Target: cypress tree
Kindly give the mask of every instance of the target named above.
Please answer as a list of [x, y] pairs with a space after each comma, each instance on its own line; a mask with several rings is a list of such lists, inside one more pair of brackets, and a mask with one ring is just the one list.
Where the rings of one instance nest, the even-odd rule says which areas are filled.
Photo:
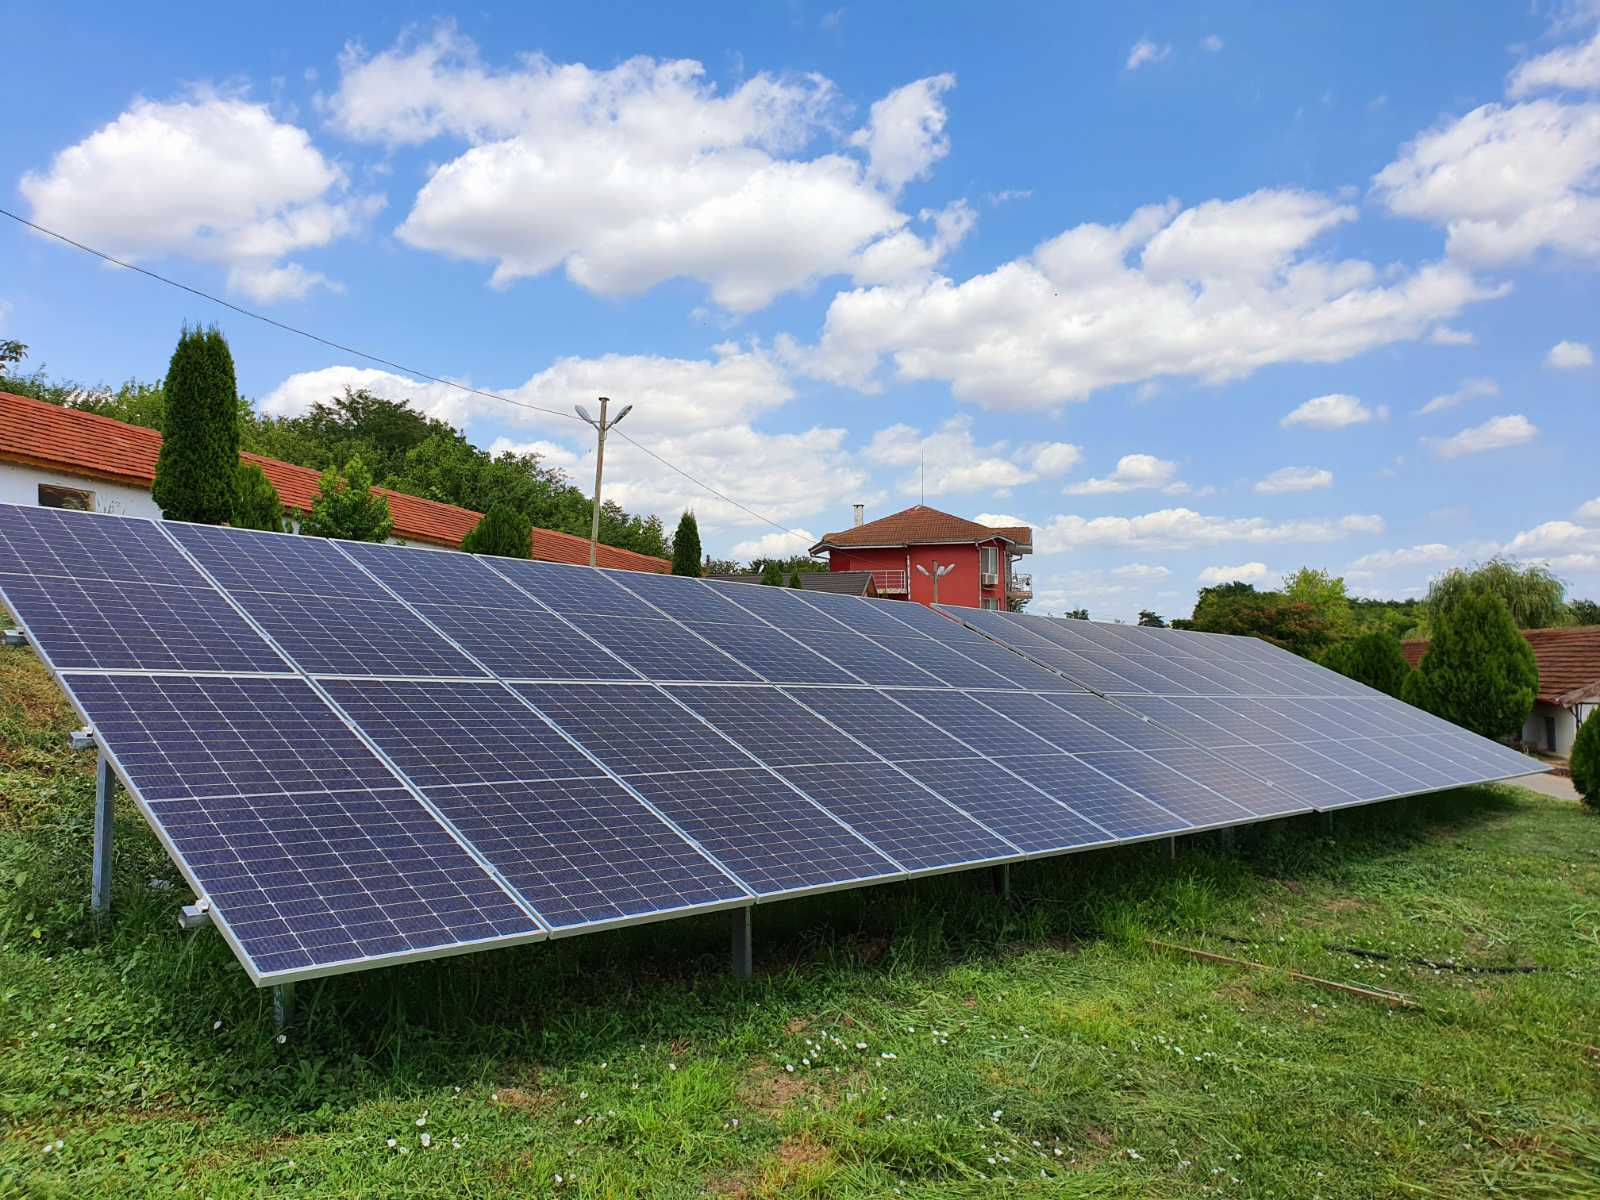
[[702, 573], [702, 548], [696, 518], [692, 512], [684, 511], [674, 535], [672, 557], [672, 574], [684, 576], [700, 577]]
[[461, 549], [469, 553], [521, 558], [531, 558], [531, 521], [506, 504], [494, 504], [480, 520], [476, 527], [462, 540]]
[[372, 491], [371, 475], [357, 456], [348, 463], [342, 476], [331, 468], [324, 472], [319, 485], [319, 493], [301, 527], [301, 534], [359, 541], [385, 542], [392, 531], [393, 521], [386, 497]]
[[1324, 652], [1318, 660], [1320, 664], [1377, 690], [1397, 698], [1411, 670], [1402, 653], [1399, 640], [1394, 634], [1387, 631], [1372, 631], [1350, 640], [1336, 644]]
[[785, 582], [781, 566], [774, 560], [768, 560], [763, 564], [760, 574], [759, 583], [763, 585], [783, 587]]
[[233, 361], [223, 334], [214, 326], [206, 330], [184, 327], [170, 362], [165, 384], [165, 429], [151, 495], [166, 518], [212, 524], [227, 523], [234, 515], [236, 478], [240, 444], [239, 409]]
[[1519, 733], [1531, 709], [1538, 684], [1538, 671], [1531, 646], [1517, 628], [1504, 600], [1489, 592], [1463, 597], [1440, 617], [1434, 628], [1432, 641], [1417, 670], [1405, 678], [1402, 699], [1485, 737], [1500, 738]]
[[261, 467], [253, 463], [241, 463], [237, 466], [234, 507], [231, 524], [238, 528], [283, 532], [286, 526], [284, 507], [277, 492]]
[[792, 589], [802, 589], [803, 585], [799, 571], [797, 570], [790, 574], [787, 586]]
[[1570, 757], [1570, 771], [1575, 788], [1590, 807], [1600, 809], [1600, 708], [1592, 712], [1579, 729]]

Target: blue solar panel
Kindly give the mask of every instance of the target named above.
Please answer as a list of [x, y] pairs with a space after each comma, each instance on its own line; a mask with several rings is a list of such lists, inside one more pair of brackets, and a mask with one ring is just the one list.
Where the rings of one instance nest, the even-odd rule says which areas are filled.
[[880, 758], [773, 687], [671, 686], [666, 690], [768, 766], [786, 768], [802, 764], [878, 763]]
[[174, 800], [150, 804], [152, 818], [191, 872], [195, 884], [263, 982], [299, 972], [324, 973], [343, 964], [379, 965], [383, 960], [419, 957], [474, 945], [528, 940], [541, 935], [539, 928], [411, 796], [403, 790], [334, 790], [311, 794]]
[[204, 525], [169, 523], [165, 527], [227, 591], [245, 590], [361, 600], [390, 600], [381, 586], [326, 539]]
[[456, 605], [417, 605], [419, 613], [492, 673], [507, 679], [554, 680], [611, 679], [638, 680], [639, 674], [555, 615], [531, 606], [521, 610], [478, 608]]
[[591, 568], [527, 560], [496, 558], [492, 565], [494, 569], [555, 611], [566, 616], [585, 614], [596, 616], [660, 618], [660, 612], [617, 584], [608, 574]]
[[399, 602], [388, 599], [365, 599], [232, 589], [232, 596], [301, 668], [309, 674], [472, 677], [485, 673]]
[[759, 769], [707, 770], [635, 777], [629, 781], [651, 802], [760, 896], [858, 883], [901, 874], [900, 868], [799, 794], [787, 788], [769, 772]]
[[746, 893], [705, 856], [619, 784], [603, 777], [428, 788], [428, 796], [550, 926], [557, 931], [722, 904], [745, 897]]
[[852, 684], [860, 681], [840, 667], [828, 661], [802, 643], [767, 625], [697, 623], [688, 625], [691, 630], [712, 643], [743, 666], [774, 683], [817, 683]]
[[1076, 812], [1011, 775], [992, 762], [969, 758], [908, 761], [898, 764], [906, 772], [1028, 853], [1050, 853], [1102, 844], [1115, 840], [1113, 836]]
[[676, 771], [701, 771], [753, 765], [748, 757], [693, 714], [653, 685], [603, 684], [517, 684], [515, 688], [613, 771], [626, 776]]
[[1422, 768], [1413, 768], [1403, 756], [1396, 756], [1369, 738], [1310, 743], [1312, 748], [1341, 765], [1378, 781], [1393, 795], [1406, 795], [1442, 786], [1448, 781], [1429, 778]]
[[[894, 699], [943, 730], [994, 757], [1003, 759], [1011, 755], [1048, 754], [1063, 748], [1046, 741], [972, 696], [951, 690], [906, 690], [893, 693]], [[1062, 715], [1063, 722], [1073, 720]]]
[[974, 865], [1018, 856], [1018, 850], [950, 804], [922, 788], [891, 765], [875, 760], [868, 762], [838, 762], [785, 769], [782, 775], [909, 870], [919, 872]]
[[1175, 769], [1258, 817], [1266, 818], [1307, 812], [1311, 807], [1309, 803], [1286, 793], [1269, 782], [1252, 776], [1232, 765], [1223, 757], [1198, 748], [1157, 750], [1151, 755], [1164, 765]]
[[1114, 676], [1122, 681], [1097, 689], [1109, 694], [1185, 694], [1185, 690], [1178, 688], [1161, 675], [1140, 665], [1129, 656], [1104, 650], [1087, 650], [1081, 655], [1109, 676]]
[[890, 760], [974, 757], [977, 753], [880, 692], [865, 689], [807, 688], [789, 691], [792, 697]]
[[923, 612], [929, 612], [923, 606], [897, 600], [882, 600], [820, 592], [802, 592], [796, 594], [800, 601], [846, 626], [870, 637], [886, 636], [890, 637], [905, 636], [911, 632], [899, 617], [899, 610], [915, 608]]
[[925, 637], [886, 637], [874, 635], [873, 641], [919, 667], [951, 687], [1016, 690], [1018, 686], [1009, 679], [935, 640]]
[[396, 778], [303, 680], [291, 678], [87, 675], [71, 677], [70, 689], [106, 745], [112, 748], [134, 787], [149, 801], [238, 795], [381, 789], [397, 786]]
[[1150, 750], [1188, 745], [1185, 741], [1171, 732], [1142, 718], [1138, 715], [1096, 697], [1050, 694], [1040, 698], [1137, 749]]
[[563, 613], [570, 622], [648, 678], [669, 681], [758, 682], [759, 677], [712, 644], [675, 622], [663, 618], [645, 619]]
[[1136, 839], [1180, 832], [1188, 828], [1190, 824], [1075, 757], [1063, 753], [1018, 757], [1007, 761], [1007, 766], [1025, 780], [1120, 839]]
[[[1355, 766], [1339, 762], [1337, 743], [1323, 743], [1321, 748], [1308, 744], [1275, 744], [1269, 749], [1274, 757], [1316, 777], [1351, 797], [1347, 803], [1366, 803], [1395, 796], [1394, 789]], [[1342, 806], [1330, 798], [1318, 804], [1320, 808], [1331, 808]]]
[[[1198, 828], [1214, 827], [1256, 819], [1250, 810], [1229, 800], [1151, 756], [1140, 752], [1128, 751], [1086, 754], [1081, 756], [1088, 763]], [[1169, 750], [1159, 753], [1168, 754], [1177, 752]]]
[[527, 781], [601, 775], [601, 769], [499, 683], [410, 682], [329, 680], [325, 685], [330, 696], [411, 780], [425, 788], [440, 784], [466, 785], [514, 780]]
[[50, 575], [86, 579], [104, 579], [168, 585], [204, 586], [204, 579], [151, 521], [74, 511], [0, 504], [0, 573]]
[[688, 623], [710, 622], [752, 625], [765, 625], [759, 617], [733, 603], [704, 581], [681, 576], [632, 571], [606, 572], [607, 577], [637, 595], [669, 616]]
[[1453, 784], [1459, 785], [1480, 780], [1483, 774], [1475, 766], [1465, 763], [1453, 755], [1441, 753], [1424, 739], [1389, 737], [1375, 740], [1405, 763], [1405, 770], [1415, 775], [1417, 767], [1426, 770], [1436, 786]]
[[894, 603], [887, 608], [895, 618], [925, 636], [986, 667], [1008, 681], [1008, 686], [1031, 690], [1060, 691], [1082, 690], [1079, 686], [1064, 676], [996, 643], [983, 635], [920, 604]]
[[59, 670], [72, 668], [249, 672], [289, 671], [289, 665], [237, 613], [222, 596], [196, 576], [199, 587], [146, 584], [127, 580], [73, 579], [52, 576], [0, 575], [0, 599], [26, 626], [34, 643]]
[[537, 603], [493, 571], [483, 557], [453, 551], [412, 548], [361, 542], [338, 542], [335, 546], [357, 561], [404, 600], [414, 605], [456, 605], [519, 610], [537, 609]]
[[706, 581], [706, 586], [720, 596], [781, 629], [792, 632], [799, 629], [811, 629], [837, 634], [841, 625], [817, 607], [805, 603], [802, 592], [792, 589], [763, 585]]
[[[1075, 753], [1080, 751], [1128, 749], [1130, 744], [1112, 733], [1054, 705], [1039, 696], [985, 693], [981, 699], [984, 704], [1011, 718], [1034, 734], [1048, 742], [1051, 750]], [[1100, 708], [1109, 710], [1110, 706], [1097, 698], [1083, 697]], [[1142, 733], [1145, 723], [1139, 722], [1140, 745], [1146, 743]], [[1126, 714], [1117, 713], [1127, 721], [1138, 721]], [[1170, 744], [1180, 744], [1177, 739], [1167, 735]]]
[[943, 681], [909, 661], [894, 654], [877, 643], [851, 631], [840, 629], [837, 633], [803, 628], [787, 629], [796, 640], [847, 669], [865, 682], [879, 686], [942, 686]]

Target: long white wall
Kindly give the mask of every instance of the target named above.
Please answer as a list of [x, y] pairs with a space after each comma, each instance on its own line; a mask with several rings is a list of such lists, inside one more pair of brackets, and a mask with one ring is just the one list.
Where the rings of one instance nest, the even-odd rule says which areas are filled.
[[41, 484], [94, 493], [93, 511], [140, 517], [160, 517], [160, 511], [153, 501], [148, 490], [109, 483], [17, 464], [0, 462], [0, 502], [27, 505], [39, 504], [38, 488]]

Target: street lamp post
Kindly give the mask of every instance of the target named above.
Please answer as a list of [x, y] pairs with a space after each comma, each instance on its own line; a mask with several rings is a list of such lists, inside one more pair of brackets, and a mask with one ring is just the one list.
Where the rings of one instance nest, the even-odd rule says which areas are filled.
[[626, 417], [633, 406], [628, 404], [613, 418], [608, 421], [607, 414], [610, 399], [602, 396], [598, 398], [600, 413], [598, 421], [593, 418], [582, 405], [574, 405], [575, 410], [579, 417], [596, 429], [598, 434], [597, 453], [589, 550], [589, 566], [596, 566], [596, 550], [600, 521], [604, 451], [607, 432]]
[[915, 570], [933, 580], [933, 604], [937, 605], [939, 601], [939, 580], [955, 569], [955, 563], [939, 564], [935, 559], [932, 572], [922, 564], [916, 564]]

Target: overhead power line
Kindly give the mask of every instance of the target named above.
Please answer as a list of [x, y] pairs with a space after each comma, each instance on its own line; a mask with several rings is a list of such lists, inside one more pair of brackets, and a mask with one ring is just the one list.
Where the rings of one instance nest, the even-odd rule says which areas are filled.
[[[579, 420], [578, 415], [533, 404], [429, 373], [341, 343], [234, 303], [209, 292], [115, 256], [36, 223], [8, 209], [0, 208], [0, 214], [27, 228], [116, 266], [136, 273], [277, 329], [309, 340], [331, 349], [387, 367], [400, 373], [476, 396], [567, 420]], [[728, 496], [620, 431], [617, 436], [701, 489], [752, 517], [788, 535], [807, 539], [808, 535], [787, 527]]]

